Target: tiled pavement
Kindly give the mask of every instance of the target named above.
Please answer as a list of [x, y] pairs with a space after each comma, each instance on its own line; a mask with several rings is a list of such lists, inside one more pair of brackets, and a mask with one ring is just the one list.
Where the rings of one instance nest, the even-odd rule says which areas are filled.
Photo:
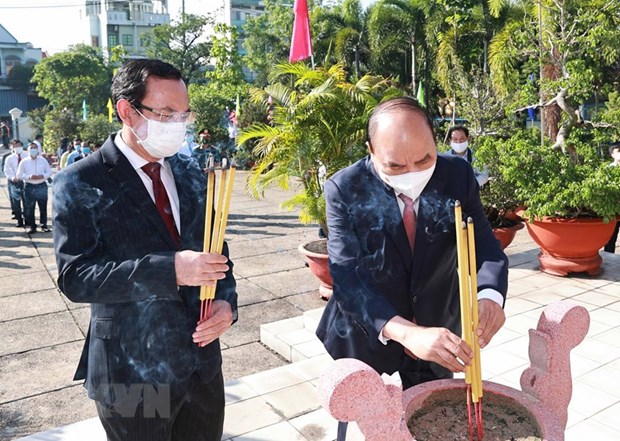
[[[236, 336], [251, 343], [237, 347], [239, 354], [226, 359], [226, 351], [235, 348], [225, 345], [225, 364], [243, 363], [245, 353], [259, 369], [248, 375], [228, 374], [226, 385], [227, 404], [224, 439], [232, 441], [299, 441], [334, 440], [336, 422], [321, 409], [315, 390], [320, 373], [329, 368], [330, 360], [312, 333], [320, 313], [320, 302], [314, 302], [313, 282], [292, 252], [300, 240], [312, 238], [312, 229], [292, 230], [295, 219], [285, 215], [269, 217], [268, 235], [263, 234], [266, 214], [277, 211], [274, 199], [257, 203], [239, 193], [237, 198], [239, 210], [245, 205], [256, 219], [231, 233], [231, 246], [237, 257], [235, 270], [239, 269], [240, 287], [247, 283], [248, 303], [283, 306], [291, 310], [287, 318], [254, 312], [258, 317], [256, 328], [247, 334], [260, 332], [261, 343], [282, 356], [261, 362], [263, 353], [258, 356], [249, 354], [256, 344], [243, 332]], [[87, 310], [67, 303], [57, 292], [53, 282], [54, 266], [48, 242], [37, 238], [33, 241], [21, 235], [0, 248], [0, 255], [20, 258], [4, 260], [0, 265], [0, 348], [0, 439], [11, 439], [10, 432], [21, 433], [18, 427], [8, 427], [6, 422], [14, 422], [5, 415], [20, 410], [15, 404], [24, 403], [40, 413], [61, 412], [75, 415], [75, 423], [18, 439], [32, 441], [104, 441], [105, 437], [97, 419], [71, 408], [93, 406], [84, 396], [82, 388], [71, 383], [59, 385], [58, 378], [71, 375], [84, 337], [78, 325], [87, 315]], [[514, 244], [507, 249], [510, 259], [510, 285], [506, 325], [482, 353], [483, 378], [518, 388], [519, 375], [527, 365], [528, 329], [534, 328], [544, 306], [551, 302], [569, 299], [588, 308], [592, 320], [587, 339], [572, 352], [573, 392], [565, 440], [615, 441], [620, 438], [620, 256], [604, 253], [604, 272], [595, 278], [579, 275], [561, 279], [538, 271], [537, 251], [525, 232], [521, 229]], [[41, 366], [37, 374], [16, 382], [9, 374], [30, 365]], [[282, 280], [274, 281], [264, 270], [275, 262], [282, 268]], [[0, 217], [6, 218], [6, 198], [0, 189]], [[291, 304], [283, 304], [287, 290], [296, 292]], [[249, 245], [259, 240], [263, 255]], [[349, 439], [363, 439], [353, 427]], [[234, 236], [242, 230], [249, 236]], [[8, 236], [0, 234], [4, 243]]]

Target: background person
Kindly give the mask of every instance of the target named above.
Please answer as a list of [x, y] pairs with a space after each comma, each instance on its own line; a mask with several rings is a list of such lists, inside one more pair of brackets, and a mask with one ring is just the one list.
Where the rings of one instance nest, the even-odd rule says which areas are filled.
[[[609, 150], [611, 158], [612, 156], [612, 161], [609, 165], [613, 167], [620, 167], [620, 142], [615, 142], [611, 144]], [[620, 229], [620, 221], [617, 221], [614, 231], [610, 239], [606, 245], [603, 250], [611, 253], [615, 253], [616, 244], [618, 236]]]
[[[474, 165], [475, 157], [473, 152], [469, 145], [469, 130], [464, 126], [457, 125], [459, 126], [453, 126], [449, 128], [447, 136], [450, 142], [451, 153], [466, 160], [469, 164]], [[487, 183], [489, 179], [488, 173], [485, 166], [482, 170], [474, 168], [475, 177], [481, 187]]]
[[40, 151], [36, 143], [29, 143], [28, 150], [28, 157], [20, 162], [17, 172], [17, 177], [24, 182], [24, 210], [25, 224], [30, 228], [27, 234], [33, 234], [37, 232], [36, 228], [35, 213], [35, 204], [39, 209], [39, 217], [41, 228], [43, 232], [50, 232], [47, 223], [47, 211], [48, 191], [47, 180], [51, 175], [51, 169], [47, 160], [41, 156]]
[[16, 221], [16, 227], [24, 227], [23, 216], [24, 212], [23, 205], [23, 194], [24, 184], [23, 180], [18, 177], [18, 169], [20, 162], [28, 157], [28, 153], [24, 152], [22, 141], [15, 139], [11, 141], [12, 154], [5, 159], [3, 171], [7, 179], [7, 184], [12, 212], [12, 216]]

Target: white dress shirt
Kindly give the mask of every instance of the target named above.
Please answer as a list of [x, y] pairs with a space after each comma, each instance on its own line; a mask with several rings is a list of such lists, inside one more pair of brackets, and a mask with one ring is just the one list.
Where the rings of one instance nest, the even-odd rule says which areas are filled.
[[[114, 140], [115, 144], [130, 163], [140, 177], [146, 189], [155, 204], [155, 198], [152, 181], [148, 175], [141, 168], [150, 162], [140, 156], [123, 141], [120, 130]], [[173, 174], [169, 164], [163, 158], [158, 161], [161, 165], [160, 173], [161, 179], [169, 199], [175, 224], [180, 235], [181, 233], [179, 198]]]
[[[17, 170], [17, 177], [29, 184], [40, 184], [45, 182], [51, 175], [51, 169], [46, 159], [39, 155], [34, 158], [29, 156], [21, 161]], [[37, 175], [42, 175], [43, 179], [32, 179], [32, 177]]]
[[[4, 173], [8, 180], [11, 181], [17, 176], [18, 165], [18, 156], [16, 152], [7, 157], [4, 163]], [[21, 152], [21, 161], [25, 160], [29, 156], [27, 152]]]

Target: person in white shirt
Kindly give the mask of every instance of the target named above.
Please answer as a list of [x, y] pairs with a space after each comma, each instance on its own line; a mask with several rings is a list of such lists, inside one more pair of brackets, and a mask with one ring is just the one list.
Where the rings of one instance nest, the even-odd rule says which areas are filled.
[[39, 148], [34, 142], [29, 144], [28, 149], [29, 157], [20, 162], [17, 172], [17, 177], [25, 182], [24, 187], [24, 214], [26, 226], [31, 227], [27, 234], [32, 234], [36, 233], [35, 213], [35, 203], [39, 208], [41, 228], [43, 232], [51, 232], [47, 225], [47, 211], [48, 189], [46, 181], [51, 175], [51, 169], [46, 159], [39, 155]]
[[22, 207], [23, 203], [23, 192], [24, 184], [22, 180], [18, 178], [17, 173], [18, 167], [22, 160], [26, 159], [29, 155], [23, 151], [23, 145], [21, 141], [17, 139], [11, 140], [11, 145], [13, 152], [4, 162], [4, 173], [7, 178], [8, 183], [7, 187], [9, 192], [12, 214], [14, 218], [17, 222], [15, 227], [23, 227], [23, 211]]
[[37, 134], [34, 141], [33, 142], [37, 147], [40, 152], [44, 151], [43, 150], [43, 145], [42, 147], [43, 139], [43, 135], [39, 134]]

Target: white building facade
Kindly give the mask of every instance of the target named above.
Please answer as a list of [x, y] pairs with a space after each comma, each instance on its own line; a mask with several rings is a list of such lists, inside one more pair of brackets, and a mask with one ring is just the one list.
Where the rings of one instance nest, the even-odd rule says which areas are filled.
[[14, 66], [19, 64], [28, 65], [36, 65], [42, 58], [42, 50], [39, 48], [34, 48], [32, 44], [27, 42], [23, 43], [18, 42], [16, 38], [0, 24], [0, 79], [4, 80]]
[[116, 46], [122, 45], [131, 58], [145, 56], [144, 36], [156, 26], [170, 23], [170, 16], [168, 12], [168, 0], [129, 0], [125, 1], [113, 0], [86, 0], [86, 17], [90, 34], [89, 42], [91, 46], [99, 48], [109, 55], [111, 50]]

